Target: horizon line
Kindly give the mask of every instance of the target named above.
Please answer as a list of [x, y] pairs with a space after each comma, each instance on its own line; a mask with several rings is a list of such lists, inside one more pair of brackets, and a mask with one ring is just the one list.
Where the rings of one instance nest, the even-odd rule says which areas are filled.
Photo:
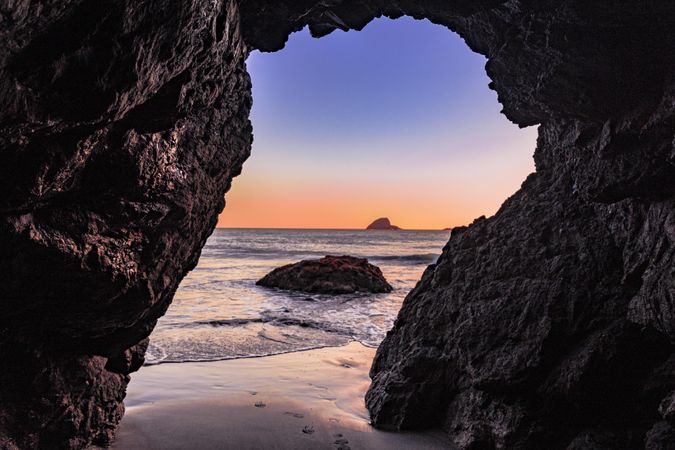
[[[328, 227], [273, 227], [255, 226], [251, 227], [237, 226], [216, 226], [216, 229], [247, 229], [290, 230], [333, 230], [356, 231], [452, 231], [444, 228], [401, 228], [397, 230], [370, 230], [366, 228], [350, 228]], [[448, 227], [452, 229], [457, 227]]]

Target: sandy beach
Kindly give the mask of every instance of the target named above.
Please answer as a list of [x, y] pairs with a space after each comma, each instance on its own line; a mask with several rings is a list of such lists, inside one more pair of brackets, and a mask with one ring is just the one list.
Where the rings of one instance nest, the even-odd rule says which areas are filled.
[[211, 362], [164, 364], [145, 367], [133, 375], [126, 400], [127, 410], [112, 449], [122, 450], [147, 449], [373, 449], [446, 449], [452, 447], [442, 431], [415, 433], [393, 433], [376, 430], [370, 426], [363, 398], [369, 383], [368, 372], [375, 350], [354, 342], [342, 347], [335, 347], [263, 357]]

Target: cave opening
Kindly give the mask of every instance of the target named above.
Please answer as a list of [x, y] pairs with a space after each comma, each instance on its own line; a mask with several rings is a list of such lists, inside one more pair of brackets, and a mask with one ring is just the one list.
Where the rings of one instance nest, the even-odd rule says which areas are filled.
[[[472, 52], [457, 34], [430, 22], [407, 18], [377, 19], [360, 31], [336, 32], [316, 40], [307, 28], [291, 35], [283, 50], [271, 53], [253, 52], [246, 62], [252, 83], [253, 105], [251, 116], [254, 138], [251, 155], [225, 198], [227, 205], [220, 216], [218, 226], [204, 247], [197, 267], [183, 280], [168, 311], [153, 330], [145, 357], [148, 365], [280, 355], [326, 347], [337, 349], [332, 356], [341, 367], [358, 368], [349, 389], [339, 388], [326, 370], [316, 370], [338, 403], [337, 412], [360, 427], [368, 426], [364, 397], [375, 349], [390, 330], [405, 298], [420, 279], [425, 268], [436, 261], [449, 237], [449, 228], [466, 225], [481, 215], [491, 216], [534, 169], [532, 156], [537, 128], [519, 128], [502, 115], [496, 94], [489, 89], [484, 57]], [[394, 290], [390, 293], [335, 295], [285, 291], [256, 286], [256, 281], [277, 267], [327, 255], [348, 255], [365, 258], [380, 269]], [[198, 370], [185, 370], [183, 376], [191, 389], [158, 371], [141, 370], [130, 385], [125, 402], [129, 408], [141, 407], [149, 400], [163, 402], [215, 388], [233, 374], [223, 366], [207, 378]], [[293, 363], [270, 361], [270, 378], [283, 385], [289, 373], [310, 385], [319, 382], [303, 373], [301, 356]], [[261, 398], [254, 404], [262, 408], [271, 389], [253, 369], [247, 367], [247, 388]], [[377, 217], [388, 217], [403, 230], [364, 230]], [[445, 438], [427, 444], [431, 449]]]
[[[217, 294], [221, 286], [263, 293], [249, 281], [215, 276], [240, 271], [244, 258], [235, 251], [259, 256], [250, 273], [272, 265], [264, 250], [275, 236], [229, 236], [227, 252], [219, 252], [217, 231], [155, 334], [148, 363], [172, 360], [158, 345], [163, 327], [198, 314], [199, 318], [176, 328], [168, 343], [185, 346], [196, 364], [162, 364], [144, 368], [132, 382], [118, 448], [195, 448], [211, 438], [249, 444], [253, 438], [300, 448], [314, 438], [334, 447], [370, 448], [363, 430], [385, 447], [435, 448], [431, 441], [406, 441], [408, 435], [379, 434], [367, 425], [362, 392], [374, 427], [395, 430], [442, 426], [458, 448], [669, 448], [674, 440], [673, 276], [675, 231], [673, 210], [674, 5], [663, 1], [639, 9], [630, 1], [613, 2], [611, 8], [596, 2], [346, 0], [287, 2], [221, 0], [212, 2], [111, 2], [75, 2], [47, 8], [33, 2], [11, 2], [2, 10], [1, 32], [7, 44], [0, 53], [0, 183], [2, 187], [0, 234], [2, 270], [0, 329], [0, 448], [84, 448], [110, 445], [122, 417], [127, 383], [143, 363], [150, 333], [167, 310], [182, 279], [194, 268], [223, 208], [224, 197], [251, 150], [251, 85], [245, 62], [252, 49], [279, 51], [289, 35], [307, 25], [316, 37], [338, 29], [360, 30], [376, 16], [426, 18], [461, 33], [470, 48], [488, 58], [486, 69], [507, 118], [522, 126], [541, 124], [534, 156], [537, 168], [494, 215], [453, 231], [436, 264], [429, 265], [402, 305], [397, 321], [377, 349], [353, 343], [285, 354], [296, 330], [318, 338], [335, 337], [348, 316], [333, 305], [329, 329], [315, 325], [324, 319], [308, 306], [306, 317], [291, 317], [305, 305], [320, 304], [314, 296], [283, 297], [280, 291], [267, 291], [265, 311], [241, 305], [242, 315], [215, 314], [198, 301], [183, 311], [179, 300]], [[422, 153], [433, 146], [424, 141], [412, 152], [406, 145], [396, 159], [390, 142], [383, 157], [373, 145], [356, 155], [359, 168], [367, 155], [377, 155], [378, 173], [404, 162], [409, 170], [395, 176], [397, 189], [414, 186]], [[261, 347], [248, 345], [246, 354], [234, 354], [251, 341], [277, 347], [281, 355], [207, 363], [215, 346], [231, 356], [254, 356]], [[347, 155], [358, 146], [330, 148], [315, 155]], [[345, 174], [340, 185], [353, 184], [352, 170], [327, 161]], [[215, 340], [213, 333], [236, 329], [250, 331]], [[407, 218], [371, 210], [405, 227]], [[378, 311], [365, 322], [390, 325]], [[331, 419], [354, 425], [346, 436]], [[348, 298], [344, 305], [368, 304], [367, 297]], [[310, 380], [298, 385], [298, 366]], [[331, 415], [312, 415], [330, 403]], [[288, 239], [294, 249], [308, 236]], [[363, 189], [340, 198], [366, 197]], [[315, 213], [338, 227], [337, 218]], [[235, 214], [238, 193], [230, 198]], [[392, 107], [375, 118], [399, 111]]]
[[[343, 344], [353, 339], [375, 348], [392, 325], [404, 299], [429, 264], [435, 262], [448, 238], [450, 228], [467, 225], [478, 216], [491, 215], [534, 169], [532, 154], [536, 138], [536, 127], [520, 129], [501, 114], [496, 94], [488, 88], [489, 81], [484, 70], [485, 58], [471, 51], [457, 34], [428, 21], [405, 17], [397, 19], [377, 19], [360, 31], [336, 32], [316, 40], [307, 29], [291, 35], [283, 50], [271, 53], [253, 52], [246, 61], [253, 88], [252, 122], [254, 135], [253, 151], [226, 197], [227, 204], [196, 268], [182, 283], [169, 310], [152, 333], [146, 359], [148, 364], [264, 355], [308, 348]], [[349, 298], [273, 292], [253, 284], [273, 268], [330, 254], [364, 257], [381, 269], [394, 287], [393, 293], [353, 296]], [[377, 217], [387, 217], [403, 230], [394, 232], [362, 231]]]

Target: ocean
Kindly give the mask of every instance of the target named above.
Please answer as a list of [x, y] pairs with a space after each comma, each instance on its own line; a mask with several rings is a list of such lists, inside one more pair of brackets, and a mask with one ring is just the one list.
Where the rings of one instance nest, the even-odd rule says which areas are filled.
[[[323, 347], [344, 345], [352, 340], [370, 347], [377, 347], [391, 327], [406, 295], [416, 284], [425, 268], [436, 261], [449, 237], [450, 231], [402, 231], [255, 229], [216, 229], [204, 248], [198, 265], [182, 282], [166, 315], [160, 319], [150, 338], [150, 344], [146, 356], [146, 364], [205, 361], [262, 356]], [[272, 289], [256, 286], [255, 282], [276, 267], [306, 259], [315, 259], [327, 255], [348, 255], [364, 257], [380, 268], [394, 290], [387, 294], [318, 295]]]

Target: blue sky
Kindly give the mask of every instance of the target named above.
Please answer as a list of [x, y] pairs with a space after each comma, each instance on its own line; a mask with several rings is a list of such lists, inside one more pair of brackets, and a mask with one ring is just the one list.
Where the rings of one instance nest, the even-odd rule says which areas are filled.
[[223, 226], [334, 227], [361, 228], [371, 219], [382, 215], [407, 228], [439, 228], [467, 223], [481, 214], [493, 214], [504, 199], [514, 192], [534, 168], [531, 156], [535, 146], [536, 128], [520, 130], [503, 116], [495, 93], [488, 89], [489, 80], [484, 72], [485, 58], [470, 51], [459, 36], [442, 27], [404, 17], [397, 20], [377, 19], [360, 32], [335, 32], [321, 39], [311, 38], [307, 29], [292, 35], [284, 50], [274, 53], [253, 53], [246, 62], [253, 81], [253, 109], [254, 143], [252, 155], [227, 197], [228, 205], [219, 223]]

